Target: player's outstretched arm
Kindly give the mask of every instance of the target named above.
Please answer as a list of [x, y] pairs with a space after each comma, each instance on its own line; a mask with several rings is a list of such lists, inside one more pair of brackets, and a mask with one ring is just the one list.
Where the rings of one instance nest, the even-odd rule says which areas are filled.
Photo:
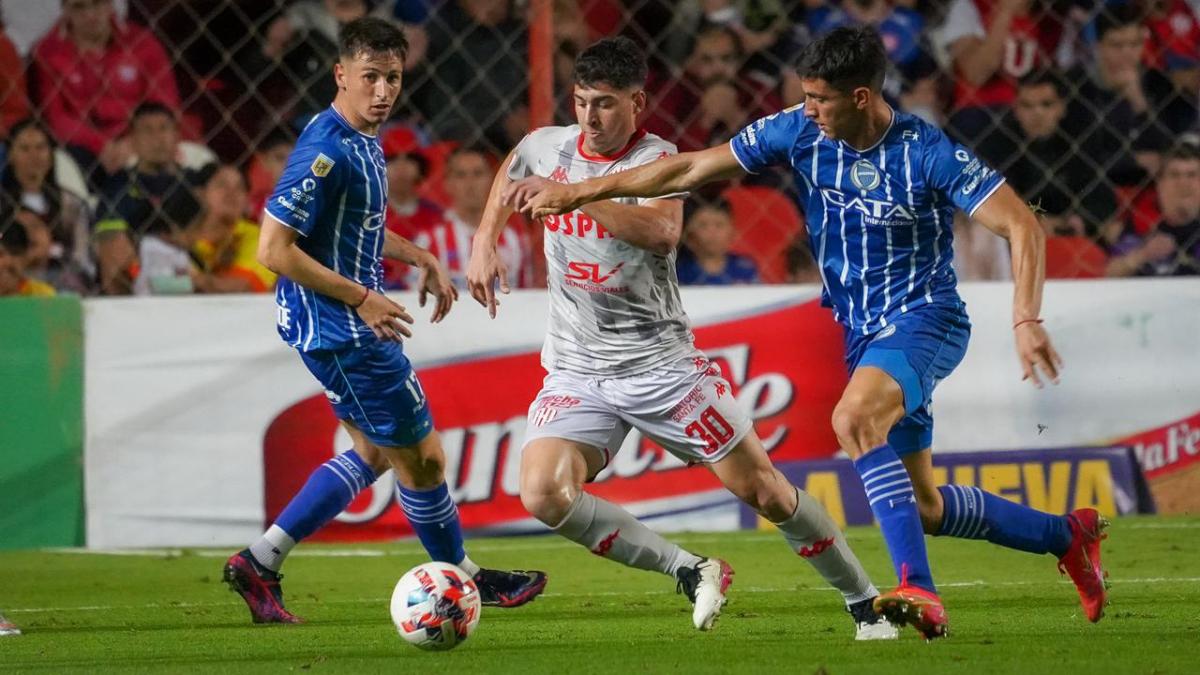
[[428, 295], [432, 294], [437, 301], [430, 322], [437, 323], [447, 315], [458, 297], [458, 292], [447, 271], [433, 254], [394, 232], [387, 230], [385, 234], [383, 255], [388, 258], [398, 260], [420, 269], [418, 282], [419, 296], [419, 306], [424, 308]]
[[733, 154], [728, 143], [705, 150], [670, 156], [645, 164], [634, 169], [573, 184], [561, 184], [527, 178], [514, 182], [504, 191], [504, 203], [520, 210], [535, 219], [569, 212], [591, 202], [619, 197], [655, 197], [690, 191], [709, 182], [742, 176], [745, 172]]
[[306, 288], [344, 303], [353, 308], [380, 339], [399, 341], [404, 337], [411, 337], [411, 331], [405, 324], [412, 324], [413, 320], [404, 307], [324, 266], [297, 246], [299, 233], [267, 213], [262, 222], [257, 255], [259, 262], [277, 274], [284, 276]]
[[493, 181], [477, 233], [474, 238], [467, 273], [467, 284], [469, 292], [474, 299], [488, 309], [490, 318], [495, 318], [499, 303], [495, 294], [495, 288], [498, 280], [501, 293], [508, 294], [511, 290], [507, 281], [507, 270], [497, 251], [497, 242], [514, 210], [502, 201], [502, 195], [511, 182], [507, 172], [514, 158], [515, 149], [504, 160]]
[[974, 217], [987, 228], [1008, 240], [1011, 248], [1012, 272], [1015, 284], [1012, 321], [1017, 348], [1025, 379], [1030, 379], [1039, 389], [1043, 386], [1039, 371], [1057, 385], [1063, 363], [1042, 324], [1040, 315], [1045, 274], [1045, 235], [1035, 214], [1007, 184], [1001, 186], [975, 212]]

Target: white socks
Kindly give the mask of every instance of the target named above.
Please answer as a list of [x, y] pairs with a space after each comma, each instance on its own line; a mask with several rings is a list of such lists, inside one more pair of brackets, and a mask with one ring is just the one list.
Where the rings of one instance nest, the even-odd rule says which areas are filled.
[[296, 545], [296, 541], [278, 526], [273, 524], [255, 543], [250, 546], [250, 551], [255, 560], [261, 565], [274, 572], [278, 572], [285, 558]]
[[579, 497], [573, 502], [565, 518], [553, 529], [562, 536], [586, 547], [594, 554], [620, 562], [630, 567], [661, 572], [674, 577], [680, 567], [692, 567], [701, 562], [701, 558], [666, 540], [640, 522], [631, 514], [613, 503], [597, 498], [582, 491]]
[[858, 560], [849, 547], [842, 532], [832, 520], [825, 509], [808, 494], [797, 489], [797, 509], [787, 520], [776, 524], [795, 552], [812, 564], [827, 582], [842, 592], [848, 605], [875, 597], [878, 593]]

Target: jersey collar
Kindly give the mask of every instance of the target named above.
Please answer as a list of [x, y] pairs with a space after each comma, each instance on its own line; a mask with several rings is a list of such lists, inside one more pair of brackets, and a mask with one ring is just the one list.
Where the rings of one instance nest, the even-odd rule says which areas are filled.
[[365, 133], [353, 127], [342, 115], [332, 103], [329, 108], [336, 120], [342, 125], [351, 131], [359, 135], [369, 139], [376, 139], [378, 136]]
[[635, 132], [626, 145], [615, 153], [610, 155], [598, 154], [593, 155], [587, 152], [584, 148], [584, 136], [581, 130], [577, 138], [577, 151], [579, 155], [588, 160], [598, 162], [613, 162], [617, 161], [629, 153], [633, 148], [647, 133], [643, 128]]
[[847, 149], [859, 154], [863, 155], [872, 151], [879, 147], [886, 139], [895, 125], [897, 120], [897, 112], [889, 105], [889, 110], [892, 114], [888, 125], [884, 132], [876, 142], [870, 146], [864, 149], [858, 149], [841, 139], [838, 139], [839, 143]]

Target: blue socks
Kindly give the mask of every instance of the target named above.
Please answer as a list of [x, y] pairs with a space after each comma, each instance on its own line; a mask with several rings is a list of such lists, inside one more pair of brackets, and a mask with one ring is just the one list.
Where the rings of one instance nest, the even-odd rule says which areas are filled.
[[947, 485], [939, 487], [944, 503], [944, 513], [942, 523], [937, 535], [973, 539], [983, 539], [1006, 547], [1037, 554], [1051, 553], [1057, 557], [1064, 555], [1070, 546], [1072, 535], [1067, 517], [1053, 515], [1038, 511], [970, 486]]
[[282, 529], [296, 542], [307, 537], [344, 510], [359, 492], [373, 484], [377, 477], [373, 470], [353, 449], [326, 461], [310, 475], [308, 480], [275, 521], [275, 525]]
[[307, 537], [342, 512], [361, 491], [375, 482], [377, 476], [354, 450], [350, 450], [327, 461], [314, 470], [305, 484], [265, 533], [249, 547], [252, 556], [263, 567], [277, 572], [285, 559], [297, 542]]
[[[466, 557], [461, 526], [457, 508], [449, 493], [447, 485], [443, 482], [435, 488], [427, 490], [413, 490], [397, 484], [397, 498], [410, 523], [432, 560], [460, 565]], [[479, 570], [471, 570], [464, 567], [464, 571], [473, 574]]]
[[936, 593], [926, 551], [923, 529], [911, 482], [904, 465], [891, 447], [885, 445], [874, 449], [858, 458], [854, 463], [863, 483], [873, 514], [879, 523], [893, 561], [897, 577], [903, 582]]

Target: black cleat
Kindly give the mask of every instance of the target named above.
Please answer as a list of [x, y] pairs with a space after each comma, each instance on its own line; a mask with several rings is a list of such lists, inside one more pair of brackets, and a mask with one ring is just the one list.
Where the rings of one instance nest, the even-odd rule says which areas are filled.
[[510, 572], [490, 569], [480, 569], [473, 579], [479, 591], [482, 604], [487, 606], [510, 607], [518, 607], [531, 601], [541, 594], [547, 584], [547, 576], [544, 572], [516, 570]]

